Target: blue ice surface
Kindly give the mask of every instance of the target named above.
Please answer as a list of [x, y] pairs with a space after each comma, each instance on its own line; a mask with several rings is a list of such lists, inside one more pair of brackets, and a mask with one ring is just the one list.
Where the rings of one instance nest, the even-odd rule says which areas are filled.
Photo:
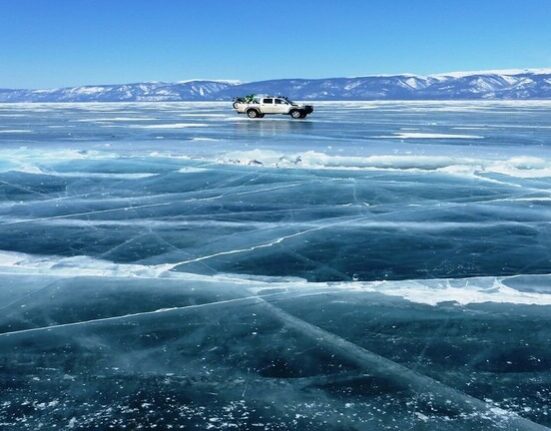
[[379, 430], [427, 429], [442, 430], [545, 429], [551, 425], [551, 211], [551, 101], [471, 102], [323, 102], [305, 121], [276, 116], [252, 121], [234, 113], [226, 103], [0, 104], [0, 422], [7, 429], [158, 429]]

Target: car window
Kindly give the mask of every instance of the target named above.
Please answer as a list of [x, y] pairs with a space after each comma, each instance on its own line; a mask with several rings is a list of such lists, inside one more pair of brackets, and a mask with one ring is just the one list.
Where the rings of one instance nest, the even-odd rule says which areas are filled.
[[284, 102], [280, 99], [274, 99], [275, 104], [283, 104]]
[[273, 103], [273, 99], [269, 98], [271, 99], [263, 99], [263, 103], [266, 104], [271, 104]]

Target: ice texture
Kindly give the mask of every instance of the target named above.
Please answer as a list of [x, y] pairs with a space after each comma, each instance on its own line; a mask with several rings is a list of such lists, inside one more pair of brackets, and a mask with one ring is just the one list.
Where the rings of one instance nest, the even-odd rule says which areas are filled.
[[303, 122], [278, 116], [249, 121], [221, 103], [63, 104], [0, 105], [0, 172], [0, 430], [62, 429], [417, 430], [544, 430], [551, 426], [551, 115], [551, 102], [344, 102], [317, 104], [315, 113]]

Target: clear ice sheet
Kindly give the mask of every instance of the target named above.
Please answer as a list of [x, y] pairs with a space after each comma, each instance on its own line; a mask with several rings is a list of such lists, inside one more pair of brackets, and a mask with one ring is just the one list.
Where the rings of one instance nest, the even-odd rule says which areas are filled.
[[551, 104], [546, 102], [345, 102], [319, 104], [312, 118], [302, 122], [278, 118], [251, 121], [235, 115], [225, 104], [209, 103], [0, 105], [0, 429], [92, 429], [443, 430], [539, 430], [551, 426], [551, 258], [550, 254]]

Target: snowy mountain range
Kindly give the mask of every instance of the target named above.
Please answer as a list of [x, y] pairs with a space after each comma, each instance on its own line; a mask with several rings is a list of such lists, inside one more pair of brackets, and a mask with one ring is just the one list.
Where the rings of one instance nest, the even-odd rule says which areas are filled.
[[173, 83], [151, 82], [116, 85], [98, 85], [42, 90], [0, 89], [0, 102], [102, 102], [137, 101], [206, 101], [229, 100], [233, 97], [253, 93], [262, 94], [286, 95], [292, 99], [305, 100], [459, 100], [486, 99], [551, 99], [551, 69], [498, 70], [473, 72], [458, 72], [425, 76], [408, 74], [396, 75], [377, 75], [353, 78], [304, 79], [282, 79], [243, 83], [232, 81], [193, 80]]
[[105, 102], [128, 101], [158, 101], [213, 100], [212, 96], [236, 83], [225, 81], [209, 81], [197, 80], [173, 83], [151, 82], [116, 85], [104, 85], [84, 86], [42, 90], [24, 90], [0, 89], [0, 102]]

